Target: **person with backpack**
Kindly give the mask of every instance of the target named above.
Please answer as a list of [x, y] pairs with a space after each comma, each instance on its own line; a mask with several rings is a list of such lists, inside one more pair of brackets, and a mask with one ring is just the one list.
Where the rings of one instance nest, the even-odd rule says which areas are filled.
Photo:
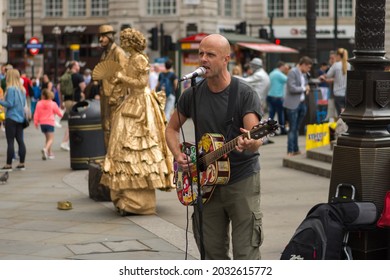
[[176, 98], [175, 93], [178, 83], [178, 79], [176, 75], [173, 71], [172, 68], [172, 64], [173, 64], [171, 60], [167, 60], [165, 63], [165, 70], [163, 71], [159, 74], [157, 86], [156, 85], [157, 90], [161, 90], [165, 91], [166, 95], [166, 102], [165, 106], [164, 111], [167, 121], [169, 121], [172, 111], [174, 108]]
[[[78, 61], [71, 61], [68, 66], [66, 72], [61, 76], [60, 81], [59, 89], [61, 93], [63, 100], [63, 105], [64, 103], [66, 113], [69, 115], [70, 111], [74, 104], [84, 99], [84, 93], [86, 86], [84, 80], [83, 75], [79, 73], [80, 71], [80, 66]], [[61, 144], [61, 149], [69, 151], [69, 132], [66, 128], [63, 140]]]

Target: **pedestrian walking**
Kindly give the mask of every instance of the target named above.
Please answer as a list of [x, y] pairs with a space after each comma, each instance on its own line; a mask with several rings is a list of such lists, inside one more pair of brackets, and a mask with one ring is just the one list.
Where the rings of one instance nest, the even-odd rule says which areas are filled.
[[63, 116], [62, 112], [58, 106], [56, 102], [53, 101], [54, 97], [54, 93], [45, 87], [42, 92], [42, 96], [41, 100], [37, 103], [34, 116], [34, 124], [37, 129], [40, 124], [41, 131], [45, 136], [45, 144], [42, 150], [42, 160], [50, 159], [54, 159], [55, 157], [52, 151], [52, 145], [54, 140], [55, 120], [55, 115], [61, 117]]
[[14, 142], [16, 140], [18, 144], [19, 163], [16, 167], [16, 170], [25, 170], [25, 166], [26, 148], [23, 137], [24, 122], [26, 117], [25, 112], [26, 102], [26, 93], [21, 81], [19, 71], [15, 69], [8, 69], [6, 77], [6, 92], [4, 96], [0, 101], [0, 105], [6, 108], [5, 130], [7, 142], [7, 153], [6, 164], [0, 171], [12, 171], [12, 161], [15, 155]]

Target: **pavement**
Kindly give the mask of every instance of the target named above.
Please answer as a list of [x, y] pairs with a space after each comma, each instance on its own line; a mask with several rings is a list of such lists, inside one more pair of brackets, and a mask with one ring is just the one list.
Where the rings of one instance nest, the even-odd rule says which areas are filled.
[[[0, 185], [0, 260], [57, 260], [74, 259], [97, 260], [195, 260], [200, 258], [193, 238], [190, 220], [192, 208], [181, 205], [175, 191], [169, 192], [157, 191], [157, 215], [121, 217], [115, 210], [111, 202], [97, 202], [89, 198], [88, 183], [88, 170], [71, 170], [69, 153], [60, 149], [60, 144], [67, 125], [67, 121], [62, 121], [62, 128], [56, 128], [53, 150], [56, 158], [52, 160], [42, 160], [41, 151], [44, 141], [44, 135], [32, 125], [25, 130], [25, 141], [27, 149], [26, 170], [10, 172], [8, 182]], [[317, 203], [327, 201], [330, 179], [283, 167], [282, 162], [286, 154], [287, 136], [272, 136], [273, 144], [267, 144], [260, 148], [261, 178], [262, 189], [261, 206], [263, 213], [264, 241], [261, 247], [262, 258], [266, 260], [276, 260], [309, 209]], [[6, 155], [6, 144], [5, 133], [0, 130], [0, 159], [5, 165]], [[57, 210], [57, 201], [69, 200], [74, 207], [70, 210]], [[184, 128], [184, 134], [187, 142], [193, 140], [193, 128], [188, 121]], [[305, 139], [301, 136], [298, 143], [304, 152]], [[14, 168], [18, 162], [14, 161]]]

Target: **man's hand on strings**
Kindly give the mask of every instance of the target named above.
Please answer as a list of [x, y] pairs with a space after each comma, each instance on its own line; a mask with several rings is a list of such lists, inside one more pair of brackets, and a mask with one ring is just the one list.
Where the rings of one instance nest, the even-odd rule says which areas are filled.
[[[257, 150], [263, 143], [261, 139], [250, 139], [244, 135], [243, 135], [238, 138], [236, 148], [237, 151], [242, 152], [245, 150], [248, 150], [253, 152], [257, 151]], [[243, 128], [240, 128], [240, 130], [243, 134], [247, 134], [248, 132], [249, 131]]]

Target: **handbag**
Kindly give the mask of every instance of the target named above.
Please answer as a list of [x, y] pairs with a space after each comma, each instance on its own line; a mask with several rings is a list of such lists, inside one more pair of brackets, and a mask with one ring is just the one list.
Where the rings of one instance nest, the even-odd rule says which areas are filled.
[[30, 124], [29, 120], [25, 117], [23, 123], [23, 127], [24, 129], [28, 127]]

